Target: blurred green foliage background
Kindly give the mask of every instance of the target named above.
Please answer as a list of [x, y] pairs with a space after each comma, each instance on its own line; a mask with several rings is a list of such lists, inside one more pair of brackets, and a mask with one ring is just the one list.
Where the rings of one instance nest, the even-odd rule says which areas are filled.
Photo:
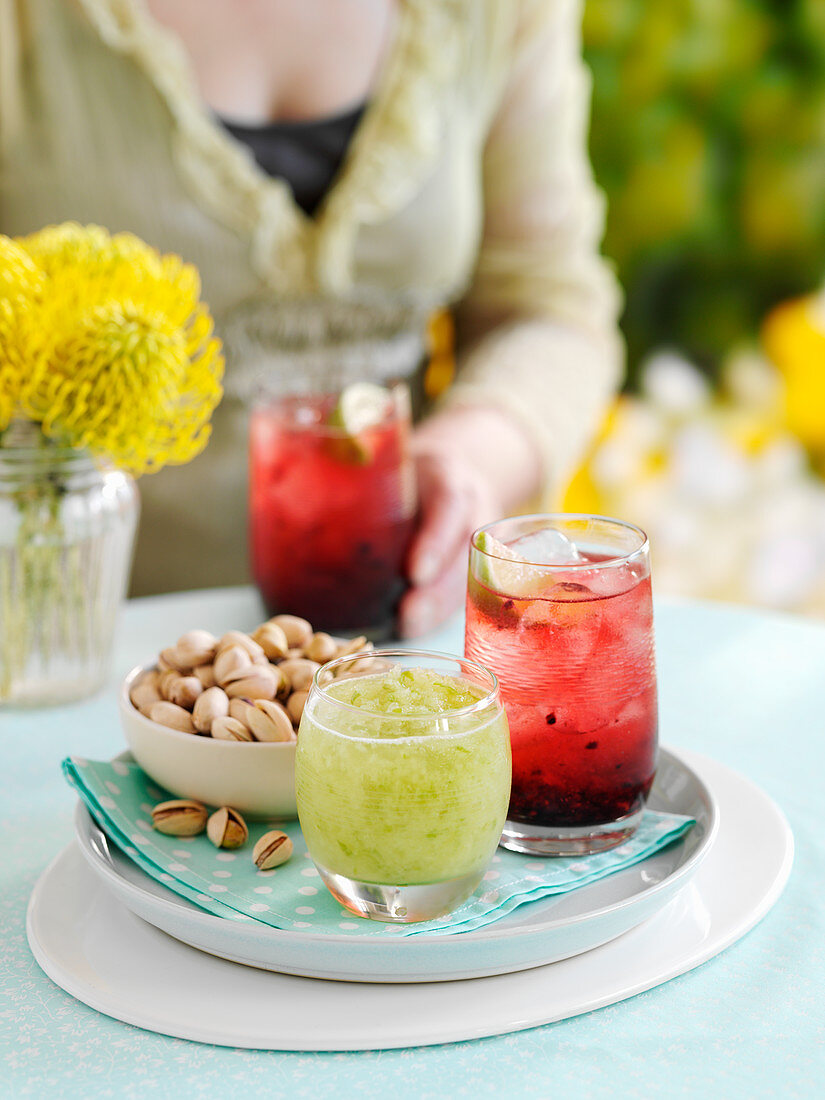
[[614, 261], [626, 292], [625, 330], [631, 374], [647, 350], [664, 345], [683, 349], [712, 374], [731, 345], [754, 334], [766, 311], [780, 300], [815, 289], [825, 277], [825, 0], [586, 0], [584, 24], [585, 55], [594, 75], [591, 152], [596, 175], [610, 202], [604, 250]]

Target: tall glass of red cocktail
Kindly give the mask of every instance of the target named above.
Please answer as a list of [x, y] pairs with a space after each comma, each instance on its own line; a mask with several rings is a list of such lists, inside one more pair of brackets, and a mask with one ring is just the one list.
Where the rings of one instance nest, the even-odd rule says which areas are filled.
[[415, 481], [409, 446], [410, 416], [408, 390], [402, 383], [384, 387], [358, 382], [339, 393], [297, 394], [259, 402], [252, 412], [250, 428], [250, 526], [253, 576], [270, 613], [288, 612], [307, 618], [315, 628], [342, 633], [363, 633], [376, 640], [391, 635], [397, 604], [405, 589], [404, 563], [414, 524], [416, 507]]
[[560, 514], [516, 517], [477, 530], [472, 539], [466, 617], [466, 655], [489, 667], [498, 677], [511, 732], [513, 771], [511, 799], [501, 844], [514, 850], [547, 855], [571, 855], [601, 851], [623, 842], [638, 826], [654, 776], [657, 750], [657, 702], [648, 540], [639, 527], [604, 517]]

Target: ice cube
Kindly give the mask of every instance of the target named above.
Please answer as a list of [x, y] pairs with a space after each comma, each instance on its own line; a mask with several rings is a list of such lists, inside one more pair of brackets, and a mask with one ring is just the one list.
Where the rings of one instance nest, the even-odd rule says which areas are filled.
[[547, 527], [523, 536], [510, 544], [510, 548], [515, 551], [531, 564], [548, 565], [572, 565], [581, 563], [584, 559], [572, 541], [558, 529]]

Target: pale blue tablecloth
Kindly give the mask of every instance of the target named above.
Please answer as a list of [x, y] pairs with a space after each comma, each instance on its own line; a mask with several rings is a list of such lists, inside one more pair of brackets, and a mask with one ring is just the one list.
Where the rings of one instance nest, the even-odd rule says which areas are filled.
[[[0, 837], [0, 1097], [37, 1097], [228, 1096], [432, 1098], [468, 1096], [611, 1098], [623, 1096], [732, 1098], [809, 1097], [825, 1095], [825, 856], [823, 802], [825, 767], [825, 624], [716, 605], [662, 603], [656, 611], [663, 742], [704, 752], [742, 772], [766, 790], [783, 808], [796, 835], [796, 859], [789, 885], [775, 908], [748, 936], [700, 968], [628, 1001], [568, 1021], [494, 1038], [438, 1047], [350, 1054], [314, 1054], [237, 1051], [160, 1037], [97, 1014], [52, 985], [33, 961], [25, 939], [24, 920], [29, 893], [45, 865], [71, 840], [74, 797], [60, 776], [60, 759], [70, 752], [102, 759], [123, 749], [112, 689], [83, 704], [43, 711], [0, 711], [2, 821]], [[217, 630], [254, 625], [262, 615], [256, 597], [249, 590], [226, 590], [136, 601], [124, 613], [112, 668], [113, 685], [127, 669], [194, 624]], [[457, 622], [425, 642], [432, 647], [460, 651], [461, 625]]]

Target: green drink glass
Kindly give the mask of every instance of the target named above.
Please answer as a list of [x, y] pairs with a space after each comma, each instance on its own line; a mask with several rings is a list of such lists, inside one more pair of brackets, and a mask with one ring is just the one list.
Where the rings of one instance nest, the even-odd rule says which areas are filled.
[[511, 771], [509, 732], [495, 676], [475, 661], [424, 651], [383, 650], [369, 657], [349, 656], [330, 662], [317, 672], [301, 719], [296, 756], [296, 791], [299, 819], [310, 855], [327, 888], [342, 905], [355, 914], [382, 921], [402, 923], [434, 919], [456, 909], [478, 886], [498, 845], [509, 802]]

